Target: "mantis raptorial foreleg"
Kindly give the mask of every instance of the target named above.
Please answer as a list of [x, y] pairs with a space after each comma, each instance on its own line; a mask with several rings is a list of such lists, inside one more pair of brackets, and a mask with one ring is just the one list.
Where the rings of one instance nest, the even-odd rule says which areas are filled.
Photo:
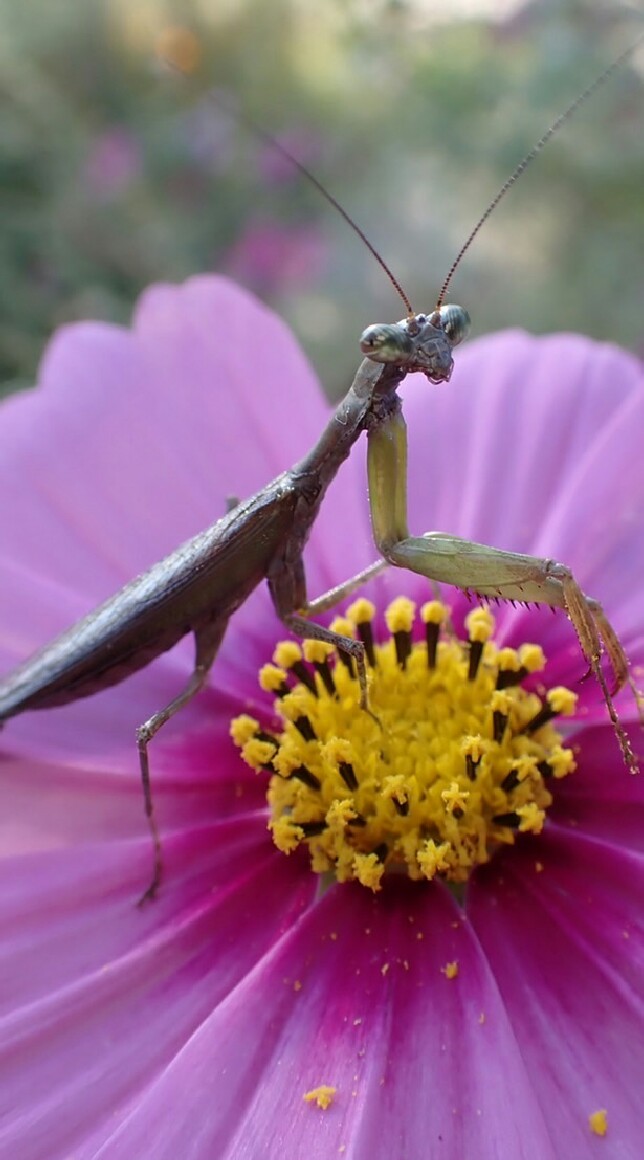
[[[627, 658], [615, 632], [598, 603], [584, 594], [568, 567], [553, 560], [504, 551], [447, 534], [431, 532], [419, 537], [410, 536], [407, 527], [407, 439], [404, 419], [399, 409], [369, 431], [368, 474], [372, 526], [375, 541], [387, 562], [422, 575], [433, 581], [447, 584], [483, 597], [546, 605], [566, 611], [577, 634], [584, 657], [600, 685], [623, 756], [631, 771], [637, 771], [637, 762], [613, 704], [613, 694], [628, 682], [634, 692], [641, 715], [642, 700], [629, 676]], [[605, 649], [615, 677], [613, 693], [609, 688], [600, 664]]]

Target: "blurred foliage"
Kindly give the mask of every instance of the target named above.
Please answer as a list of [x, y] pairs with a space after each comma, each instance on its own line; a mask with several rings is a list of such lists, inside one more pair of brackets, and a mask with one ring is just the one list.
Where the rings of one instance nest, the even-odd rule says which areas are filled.
[[[61, 322], [83, 316], [128, 321], [136, 295], [152, 279], [176, 280], [207, 269], [231, 272], [277, 308], [296, 330], [331, 394], [341, 393], [357, 364], [357, 337], [367, 323], [405, 314], [385, 276], [340, 218], [284, 160], [208, 98], [211, 89], [276, 135], [324, 182], [378, 247], [419, 309], [428, 309], [457, 250], [507, 174], [558, 114], [641, 30], [624, 4], [605, 0], [486, 4], [496, 16], [456, 17], [463, 4], [440, 5], [424, 0], [195, 0], [0, 0], [0, 178], [3, 205], [0, 220], [0, 377], [10, 389], [33, 381], [45, 337]], [[452, 297], [469, 308], [477, 333], [510, 325], [537, 331], [573, 328], [637, 348], [643, 339], [642, 241], [644, 220], [644, 95], [640, 54], [619, 71], [567, 125], [487, 223], [453, 280]], [[160, 66], [154, 52], [164, 31], [180, 25], [197, 36], [201, 61], [188, 81]], [[447, 7], [452, 19], [436, 22], [436, 9]]]

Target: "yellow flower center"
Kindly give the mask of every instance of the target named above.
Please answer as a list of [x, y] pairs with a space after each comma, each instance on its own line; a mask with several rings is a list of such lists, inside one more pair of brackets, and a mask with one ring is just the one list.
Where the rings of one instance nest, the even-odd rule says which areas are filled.
[[361, 598], [331, 627], [363, 641], [368, 667], [369, 712], [360, 709], [360, 690], [353, 662], [327, 644], [283, 642], [275, 649], [274, 662], [260, 671], [260, 686], [274, 695], [280, 731], [268, 731], [247, 714], [233, 720], [230, 731], [245, 760], [255, 771], [269, 773], [270, 828], [277, 848], [288, 854], [304, 843], [309, 848], [312, 868], [319, 873], [332, 872], [339, 882], [355, 879], [377, 891], [385, 872], [404, 872], [411, 878], [462, 883], [501, 846], [513, 843], [518, 833], [540, 833], [551, 798], [547, 782], [567, 775], [575, 768], [574, 756], [552, 724], [553, 717], [574, 713], [576, 698], [567, 688], [552, 688], [543, 698], [521, 687], [524, 677], [541, 669], [546, 661], [540, 647], [527, 643], [518, 650], [498, 647], [492, 639], [495, 620], [486, 608], [477, 608], [467, 616], [468, 642], [455, 638], [446, 606], [433, 600], [420, 609], [425, 640], [413, 642], [415, 604], [399, 597], [386, 611], [390, 640], [375, 645], [372, 626], [374, 606]]

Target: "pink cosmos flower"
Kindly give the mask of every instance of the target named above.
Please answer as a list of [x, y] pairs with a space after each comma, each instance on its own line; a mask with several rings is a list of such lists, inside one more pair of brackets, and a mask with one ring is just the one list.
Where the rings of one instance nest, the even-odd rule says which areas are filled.
[[[398, 882], [373, 895], [358, 885], [334, 886], [321, 896], [305, 859], [276, 852], [267, 833], [263, 783], [241, 761], [229, 737], [229, 718], [244, 710], [270, 721], [270, 701], [257, 689], [256, 672], [283, 635], [263, 584], [232, 622], [206, 691], [152, 743], [155, 804], [163, 834], [166, 874], [158, 900], [141, 910], [133, 905], [150, 873], [151, 850], [140, 799], [133, 729], [181, 688], [193, 657], [188, 641], [121, 686], [75, 705], [11, 720], [0, 735], [2, 791], [0, 1153], [20, 1160], [301, 1158], [370, 1160], [635, 1158], [641, 1156], [641, 1078], [644, 1073], [643, 785], [626, 772], [594, 681], [577, 684], [584, 668], [576, 638], [562, 613], [508, 608], [497, 618], [505, 642], [539, 641], [548, 656], [547, 683], [570, 683], [582, 693], [576, 725], [578, 772], [561, 783], [543, 835], [527, 837], [472, 875], [462, 910], [443, 885]], [[308, 364], [282, 323], [248, 295], [223, 279], [205, 277], [145, 293], [131, 331], [90, 322], [63, 329], [45, 352], [38, 392], [8, 400], [0, 415], [1, 529], [0, 665], [3, 672], [138, 572], [224, 513], [227, 495], [247, 496], [297, 459], [318, 437], [328, 412]], [[566, 335], [540, 339], [510, 332], [466, 344], [450, 385], [434, 388], [416, 376], [402, 388], [411, 441], [411, 528], [438, 528], [508, 548], [564, 558], [588, 592], [601, 598], [635, 666], [644, 660], [641, 584], [644, 573], [644, 380], [639, 362], [614, 348]], [[310, 593], [316, 595], [372, 560], [362, 447], [358, 447], [332, 487], [306, 553]], [[400, 590], [424, 599], [425, 583], [396, 571], [371, 586], [380, 605]], [[326, 1111], [302, 1096], [325, 1083], [336, 1090]], [[588, 1116], [607, 1108], [607, 1137], [592, 1132]], [[629, 699], [618, 699], [626, 722], [634, 717]]]
[[276, 222], [264, 221], [259, 217], [249, 223], [242, 235], [227, 254], [226, 267], [230, 275], [252, 285], [260, 293], [268, 293], [309, 286], [319, 278], [325, 262], [326, 248], [322, 234], [312, 225], [282, 225]]
[[93, 196], [102, 201], [106, 201], [116, 198], [140, 177], [142, 169], [142, 150], [138, 139], [122, 126], [115, 125], [101, 133], [93, 142], [84, 166], [84, 178]]

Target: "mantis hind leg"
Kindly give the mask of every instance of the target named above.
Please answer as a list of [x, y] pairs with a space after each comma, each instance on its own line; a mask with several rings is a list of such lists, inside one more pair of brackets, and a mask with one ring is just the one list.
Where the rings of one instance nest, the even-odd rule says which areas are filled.
[[164, 725], [190, 701], [204, 686], [227, 627], [227, 620], [222, 624], [219, 620], [195, 631], [195, 665], [187, 685], [168, 705], [154, 714], [136, 730], [145, 813], [153, 845], [153, 871], [150, 883], [138, 902], [139, 907], [154, 898], [160, 885], [163, 872], [162, 845], [154, 812], [148, 751], [148, 744]]

